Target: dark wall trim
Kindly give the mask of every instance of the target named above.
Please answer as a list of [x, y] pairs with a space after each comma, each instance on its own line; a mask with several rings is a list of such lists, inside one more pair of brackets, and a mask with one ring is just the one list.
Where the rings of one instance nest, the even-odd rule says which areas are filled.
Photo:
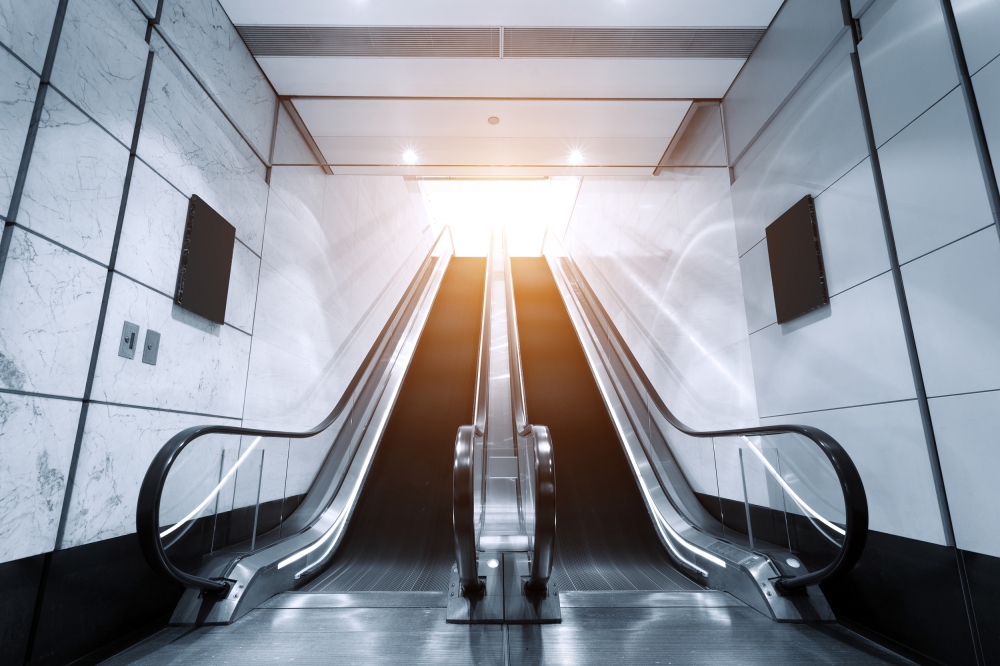
[[841, 0], [844, 22], [852, 35], [853, 47], [850, 55], [879, 206], [897, 301], [925, 438], [925, 442], [936, 491], [941, 519], [945, 534], [946, 547], [951, 548], [967, 621], [976, 664], [984, 664], [968, 580], [961, 555], [957, 548], [943, 475], [916, 343], [895, 242], [890, 213], [868, 103], [862, 68], [857, 48], [860, 39], [858, 24], [853, 18], [849, 0]]
[[974, 88], [966, 60], [951, 0], [940, 0], [960, 82], [976, 144], [979, 160], [987, 190], [994, 225], [1000, 235], [1000, 191], [984, 129]]
[[[284, 97], [279, 98], [279, 104], [283, 106], [293, 122], [303, 139], [307, 144], [316, 161], [317, 165], [321, 167], [326, 175], [334, 175], [334, 173], [312, 135], [299, 114], [292, 99]], [[316, 166], [314, 165], [302, 165], [305, 166]]]

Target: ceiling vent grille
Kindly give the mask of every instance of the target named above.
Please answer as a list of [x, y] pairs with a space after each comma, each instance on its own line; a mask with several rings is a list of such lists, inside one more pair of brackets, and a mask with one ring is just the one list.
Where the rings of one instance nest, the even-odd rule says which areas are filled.
[[434, 58], [500, 58], [500, 27], [365, 27], [361, 26], [339, 27], [304, 26], [237, 26], [238, 31], [254, 56], [345, 57]]
[[763, 36], [766, 28], [577, 28], [512, 27], [504, 29], [504, 58], [747, 58]]
[[273, 26], [237, 26], [253, 56], [436, 58], [726, 58], [743, 59], [749, 56], [765, 32], [765, 28], [599, 28], [532, 27], [373, 27]]

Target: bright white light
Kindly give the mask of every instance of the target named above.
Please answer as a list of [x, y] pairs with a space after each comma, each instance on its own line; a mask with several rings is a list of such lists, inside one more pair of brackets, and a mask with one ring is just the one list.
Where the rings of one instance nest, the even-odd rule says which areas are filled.
[[582, 164], [584, 159], [583, 152], [579, 149], [573, 149], [570, 153], [568, 158], [570, 163], [576, 165]]
[[502, 226], [506, 228], [512, 256], [539, 256], [542, 238], [546, 228], [551, 227], [561, 232], [565, 230], [574, 206], [581, 179], [577, 177], [551, 177], [546, 179], [516, 180], [492, 180], [428, 179], [418, 180], [426, 212], [436, 233], [446, 226], [450, 226], [456, 242], [456, 253], [460, 256], [485, 256], [489, 246], [491, 226]]
[[403, 154], [402, 157], [404, 161], [409, 164], [413, 164], [417, 162], [418, 157], [416, 153], [413, 149], [406, 149]]

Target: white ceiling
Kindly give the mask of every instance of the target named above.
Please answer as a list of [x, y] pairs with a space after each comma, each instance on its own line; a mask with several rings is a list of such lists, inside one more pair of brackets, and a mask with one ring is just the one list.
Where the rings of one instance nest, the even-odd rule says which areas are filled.
[[[334, 173], [505, 176], [530, 175], [651, 174], [693, 99], [721, 99], [745, 61], [733, 58], [450, 58], [314, 57], [261, 57], [257, 60], [279, 94], [290, 97]], [[768, 26], [783, 0], [417, 0], [220, 0], [236, 25], [315, 26], [516, 26], [721, 27], [732, 28]], [[403, 164], [402, 155], [409, 148], [418, 154], [417, 166]], [[574, 148], [583, 154], [583, 164], [571, 164], [569, 157]], [[491, 127], [485, 119], [498, 115], [501, 124]]]

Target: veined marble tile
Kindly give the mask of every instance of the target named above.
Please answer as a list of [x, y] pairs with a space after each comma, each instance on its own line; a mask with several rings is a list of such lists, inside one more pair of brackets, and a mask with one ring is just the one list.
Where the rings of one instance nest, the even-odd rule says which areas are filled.
[[178, 51], [180, 55], [195, 71], [265, 159], [270, 149], [271, 136], [277, 97], [263, 73], [217, 0], [170, 0], [165, 3], [158, 29]]
[[[251, 336], [232, 328], [212, 323], [173, 304], [171, 299], [144, 287], [123, 276], [114, 275], [92, 393], [95, 400], [131, 405], [179, 410], [235, 418], [241, 417]], [[124, 320], [140, 326], [139, 340], [144, 340], [148, 328], [158, 332], [161, 336], [156, 366], [141, 363], [141, 353], [131, 360], [118, 356], [119, 338]]]
[[134, 164], [116, 263], [117, 270], [167, 294], [174, 294], [189, 200], [139, 159]]
[[159, 0], [134, 0], [143, 13], [149, 18], [154, 18]]
[[127, 146], [131, 146], [149, 46], [145, 43], [145, 32], [148, 22], [134, 4], [125, 0], [69, 0], [51, 77], [52, 84], [82, 108], [101, 125]]
[[[7, 216], [13, 188], [19, 169], [25, 141], [36, 96], [39, 82], [39, 77], [4, 50], [0, 49], [0, 69], [5, 73], [0, 79], [0, 103], [5, 111], [0, 116], [0, 214]], [[4, 11], [5, 4], [0, 1], [0, 12]], [[24, 0], [18, 0], [18, 5]]]
[[[226, 420], [110, 405], [91, 404], [88, 412], [74, 487], [72, 491], [63, 546], [67, 548], [124, 535], [135, 533], [135, 512], [141, 483], [152, 459], [169, 438], [187, 427], [216, 424], [239, 425], [239, 421]], [[225, 447], [238, 450], [239, 438], [235, 436], [209, 435], [193, 442], [181, 454], [171, 470], [165, 485], [161, 510], [161, 525], [172, 524], [196, 507], [219, 481], [220, 458]]]
[[129, 156], [128, 150], [97, 125], [88, 119], [55, 90], [49, 89], [26, 179], [17, 222], [105, 264], [109, 261], [116, 228]]
[[144, 113], [138, 151], [140, 157], [187, 196], [197, 194], [235, 226], [238, 238], [257, 253], [261, 250], [268, 190], [265, 180], [265, 167], [158, 35], [154, 32], [152, 45], [156, 53]]
[[14, 228], [0, 287], [0, 310], [4, 315], [0, 320], [0, 386], [10, 389], [82, 398], [86, 382], [107, 272], [104, 268], [19, 228]]
[[53, 550], [64, 498], [65, 486], [78, 425], [81, 402], [8, 394], [0, 394], [0, 562], [10, 561]]
[[54, 25], [54, 21], [59, 0], [0, 0], [0, 41], [26, 62], [38, 74], [43, 69], [45, 58]]
[[[315, 156], [289, 115], [282, 105], [279, 111], [272, 160], [272, 164], [316, 164]], [[272, 169], [272, 180], [275, 172]], [[322, 175], [322, 171], [317, 171]]]
[[225, 319], [227, 323], [247, 333], [253, 334], [254, 314], [256, 303], [261, 260], [241, 243], [235, 242]]

